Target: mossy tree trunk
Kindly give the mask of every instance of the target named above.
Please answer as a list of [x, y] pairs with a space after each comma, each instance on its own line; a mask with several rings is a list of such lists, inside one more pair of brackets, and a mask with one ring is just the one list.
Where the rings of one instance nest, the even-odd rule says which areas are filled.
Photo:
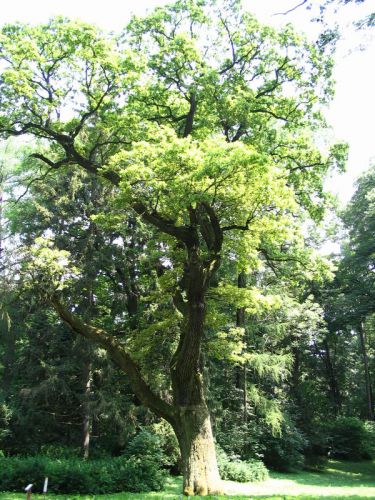
[[200, 406], [180, 407], [177, 410], [178, 415], [175, 427], [175, 431], [179, 444], [182, 458], [183, 476], [183, 493], [188, 496], [214, 494], [220, 494], [222, 491], [216, 456], [214, 441], [211, 426], [210, 416], [206, 405], [203, 402]]

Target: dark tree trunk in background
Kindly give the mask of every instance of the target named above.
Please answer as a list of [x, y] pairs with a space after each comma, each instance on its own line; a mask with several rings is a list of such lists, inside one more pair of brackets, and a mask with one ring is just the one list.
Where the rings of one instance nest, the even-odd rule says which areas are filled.
[[91, 396], [92, 374], [92, 366], [90, 362], [86, 362], [83, 371], [83, 375], [84, 391], [82, 407], [83, 413], [82, 442], [82, 455], [84, 459], [88, 459], [90, 450], [90, 439], [92, 422], [91, 407], [90, 402]]
[[331, 350], [328, 342], [326, 338], [323, 343], [325, 351], [325, 355], [324, 357], [326, 369], [328, 385], [332, 402], [333, 402], [335, 415], [339, 414], [341, 410], [342, 402], [341, 394], [333, 362], [332, 359]]
[[2, 362], [4, 366], [2, 378], [2, 390], [5, 396], [7, 396], [12, 387], [12, 378], [14, 375], [14, 370], [13, 370], [16, 359], [16, 337], [15, 328], [11, 327], [9, 329], [5, 329], [2, 333], [5, 337], [5, 347], [4, 354]]
[[364, 322], [365, 321], [361, 320], [358, 327], [358, 332], [363, 362], [365, 379], [366, 397], [366, 408], [367, 416], [368, 420], [374, 420], [374, 412], [372, 392], [371, 382], [369, 370], [368, 356], [367, 352], [366, 341], [366, 335], [364, 326]]
[[[4, 366], [2, 378], [2, 385], [5, 396], [7, 395], [11, 387], [11, 381], [13, 372], [12, 368], [14, 364], [16, 356], [16, 330], [10, 326], [10, 322], [1, 334], [5, 336], [5, 349], [2, 363]], [[4, 222], [3, 218], [4, 202], [4, 185], [5, 181], [4, 166], [4, 160], [0, 162], [0, 278], [3, 277], [3, 274], [6, 269], [6, 265], [4, 255]], [[1, 310], [0, 315], [1, 317]]]
[[3, 208], [4, 200], [3, 195], [5, 178], [4, 180], [4, 166], [2, 161], [0, 164], [0, 272], [1, 272], [3, 264], [2, 260], [3, 252], [3, 237], [4, 239], [3, 230]]

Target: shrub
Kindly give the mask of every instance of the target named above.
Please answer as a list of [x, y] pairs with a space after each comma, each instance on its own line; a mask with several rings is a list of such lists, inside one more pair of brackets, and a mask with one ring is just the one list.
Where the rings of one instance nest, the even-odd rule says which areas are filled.
[[157, 435], [159, 439], [159, 445], [166, 458], [165, 465], [170, 469], [172, 473], [181, 473], [181, 458], [180, 454], [179, 445], [175, 434], [170, 424], [163, 420], [159, 422], [152, 424], [145, 429], [149, 429], [151, 433]]
[[4, 438], [10, 435], [9, 423], [11, 418], [11, 411], [9, 408], [4, 402], [0, 402], [0, 441]]
[[366, 424], [356, 417], [339, 417], [329, 425], [330, 439], [330, 456], [336, 458], [347, 460], [359, 460], [363, 458], [371, 458], [373, 452], [374, 440], [374, 431], [372, 423]]
[[142, 429], [139, 433], [130, 440], [125, 449], [124, 454], [125, 457], [130, 457], [144, 460], [148, 459], [156, 463], [161, 467], [168, 463], [168, 459], [164, 453], [162, 446], [161, 439], [159, 435], [149, 432], [148, 430]]
[[305, 456], [304, 469], [309, 471], [318, 472], [323, 472], [327, 466], [328, 462], [328, 457], [323, 455], [319, 455], [309, 454]]
[[364, 423], [364, 427], [366, 434], [366, 441], [364, 444], [364, 458], [369, 459], [374, 459], [375, 457], [375, 422], [373, 421], [365, 421]]
[[242, 461], [237, 461], [221, 463], [219, 467], [221, 478], [225, 480], [230, 480], [238, 482], [257, 482], [262, 481], [268, 478], [268, 472], [266, 468], [262, 462], [253, 460], [248, 462]]
[[329, 442], [329, 437], [327, 431], [327, 425], [319, 422], [312, 422], [310, 427], [307, 431], [307, 441], [303, 453], [305, 457], [304, 469], [314, 471], [323, 471], [327, 465], [328, 460]]
[[21, 491], [27, 483], [34, 483], [38, 488], [45, 476], [46, 469], [45, 468], [45, 460], [40, 457], [30, 457], [26, 458], [14, 457], [10, 458], [0, 457], [0, 491]]
[[0, 458], [0, 491], [21, 491], [27, 483], [31, 482], [35, 484], [35, 489], [40, 491], [45, 476], [49, 477], [49, 488], [52, 493], [78, 493], [101, 494], [124, 491], [138, 492], [143, 491], [157, 491], [163, 488], [167, 473], [160, 468], [160, 464], [146, 456], [141, 459], [137, 457], [121, 457], [99, 460], [85, 461], [77, 459], [67, 459], [53, 460], [47, 457], [30, 457], [24, 458], [18, 457]]
[[276, 470], [284, 472], [297, 470], [302, 468], [304, 464], [304, 460], [303, 451], [307, 444], [306, 438], [298, 428], [294, 425], [292, 421], [286, 419], [283, 424], [281, 436], [275, 436], [270, 433], [264, 437], [263, 442], [265, 446], [264, 453], [264, 461], [267, 467]]
[[268, 478], [268, 471], [262, 462], [256, 460], [242, 461], [237, 458], [230, 459], [222, 449], [217, 448], [217, 454], [219, 470], [222, 479], [227, 480], [232, 480], [238, 482], [257, 482], [262, 481]]
[[41, 456], [46, 457], [53, 459], [61, 459], [78, 458], [80, 454], [80, 449], [62, 445], [56, 444], [46, 444], [41, 446], [40, 452]]
[[229, 456], [236, 455], [243, 460], [262, 459], [264, 448], [261, 442], [265, 426], [260, 422], [255, 419], [244, 424], [242, 417], [234, 416], [233, 411], [225, 410], [223, 415], [217, 425], [215, 436], [220, 446]]

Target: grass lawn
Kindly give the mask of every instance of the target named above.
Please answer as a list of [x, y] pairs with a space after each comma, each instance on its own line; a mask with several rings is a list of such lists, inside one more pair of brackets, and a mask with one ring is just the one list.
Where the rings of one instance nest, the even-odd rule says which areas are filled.
[[[242, 484], [227, 482], [230, 489], [237, 492], [237, 496], [215, 497], [206, 497], [204, 498], [227, 499], [231, 498], [242, 499], [261, 499], [284, 500], [299, 498], [312, 500], [319, 498], [338, 500], [342, 498], [355, 500], [375, 498], [375, 461], [357, 462], [348, 462], [330, 461], [326, 471], [322, 473], [305, 472], [284, 474], [278, 473], [271, 473], [270, 479], [261, 483], [251, 484]], [[124, 493], [109, 495], [86, 496], [82, 495], [33, 495], [32, 500], [144, 500], [166, 500], [182, 498], [181, 491], [181, 480], [177, 478], [170, 478], [163, 492], [155, 493], [142, 493], [138, 494]], [[0, 500], [19, 500], [26, 497], [19, 493], [0, 493]]]

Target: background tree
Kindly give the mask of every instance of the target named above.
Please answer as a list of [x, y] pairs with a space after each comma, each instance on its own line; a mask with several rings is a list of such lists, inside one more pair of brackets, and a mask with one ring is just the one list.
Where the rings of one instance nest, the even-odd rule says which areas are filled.
[[340, 266], [338, 277], [345, 302], [345, 318], [348, 325], [357, 333], [362, 357], [367, 403], [367, 419], [374, 420], [374, 405], [372, 391], [372, 379], [369, 366], [370, 362], [368, 351], [372, 347], [366, 338], [366, 326], [371, 327], [370, 319], [374, 313], [373, 303], [374, 293], [374, 246], [373, 242], [374, 226], [374, 192], [375, 187], [374, 168], [371, 168], [368, 172], [362, 175], [358, 181], [357, 189], [343, 216], [344, 225], [348, 229], [349, 237]]
[[[66, 447], [76, 450], [82, 444], [84, 454], [88, 456], [91, 430], [94, 435], [94, 455], [106, 451], [117, 453], [123, 448], [128, 437], [134, 432], [138, 403], [133, 400], [125, 380], [115, 374], [101, 350], [93, 350], [85, 339], [78, 338], [57, 321], [56, 314], [45, 313], [45, 302], [40, 303], [33, 290], [12, 294], [10, 288], [3, 298], [8, 304], [8, 313], [12, 320], [11, 325], [2, 324], [3, 398], [12, 410], [12, 417], [9, 421], [9, 437], [2, 442], [2, 449], [9, 453], [24, 452], [35, 453], [49, 446], [62, 449]], [[90, 219], [91, 214], [99, 210], [108, 192], [101, 184], [95, 183], [83, 172], [68, 171], [59, 177], [51, 175], [46, 179], [36, 179], [32, 164], [27, 160], [23, 163], [19, 165], [14, 185], [8, 184], [8, 198], [17, 199], [17, 193], [24, 192], [20, 185], [20, 179], [27, 186], [32, 175], [35, 181], [29, 187], [28, 193], [15, 203], [8, 202], [6, 212], [8, 223], [8, 237], [14, 237], [18, 243], [26, 246], [42, 235], [49, 234], [63, 247], [71, 249], [76, 264], [87, 270], [71, 291], [74, 296], [75, 306], [82, 316], [88, 319], [95, 317], [102, 321], [111, 322], [115, 319], [106, 317], [107, 305], [120, 300], [125, 304], [133, 301], [118, 281], [116, 289], [101, 302], [101, 310], [96, 309], [96, 295], [105, 296], [110, 281], [116, 273], [116, 262], [120, 262], [124, 271], [126, 258], [119, 245], [111, 245], [110, 241], [120, 237], [109, 233], [106, 254], [101, 253], [103, 235]], [[117, 430], [116, 439], [107, 435], [110, 420]], [[118, 314], [119, 308], [113, 307], [113, 315]], [[66, 439], [59, 439], [62, 432]]]

